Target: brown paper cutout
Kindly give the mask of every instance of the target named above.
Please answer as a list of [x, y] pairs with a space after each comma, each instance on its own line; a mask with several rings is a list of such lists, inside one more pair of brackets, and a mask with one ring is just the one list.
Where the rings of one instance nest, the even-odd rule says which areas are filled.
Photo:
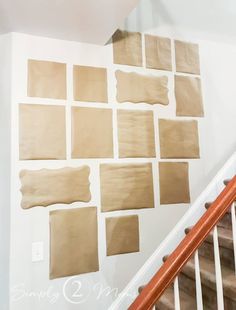
[[122, 254], [128, 253], [139, 252], [139, 220], [137, 215], [133, 215], [129, 216], [115, 217], [110, 218], [106, 218], [106, 232], [107, 252], [107, 256]]
[[176, 65], [176, 71], [179, 72], [196, 74], [200, 75], [199, 49], [198, 44], [194, 44], [192, 43], [175, 40], [175, 45]]
[[58, 99], [62, 99], [66, 100], [67, 96], [66, 70], [66, 64], [54, 62], [34, 60], [30, 59], [28, 62], [28, 97], [36, 97]]
[[66, 159], [66, 135], [65, 112], [65, 107], [61, 106], [42, 105], [30, 104], [21, 104], [19, 107], [19, 155], [21, 160], [50, 159]]
[[21, 205], [23, 209], [27, 209], [38, 206], [45, 207], [55, 204], [70, 204], [74, 202], [81, 201], [86, 202], [90, 201], [91, 197], [89, 186], [90, 186], [89, 178], [90, 170], [88, 166], [82, 166], [78, 168], [48, 169], [34, 170], [23, 170], [20, 172], [22, 199]]
[[160, 148], [161, 158], [200, 158], [199, 149], [198, 126], [198, 122], [194, 120], [192, 121], [183, 121], [171, 120], [159, 119], [159, 128], [160, 144]]
[[150, 208], [154, 208], [154, 207], [152, 165], [153, 164], [148, 163], [144, 164], [104, 164], [100, 165], [101, 198], [102, 212], [121, 210], [135, 209]]
[[164, 76], [159, 77], [151, 75], [143, 75], [133, 72], [129, 73], [118, 70], [116, 71], [117, 85], [117, 100], [119, 103], [126, 102], [138, 103], [159, 104], [168, 105], [169, 102], [168, 97], [168, 77]]
[[155, 157], [155, 139], [154, 134], [153, 111], [142, 111], [122, 110], [118, 110], [117, 114], [118, 122], [118, 128], [119, 150], [119, 157], [123, 158], [132, 157]]
[[108, 103], [107, 86], [107, 72], [106, 68], [95, 67], [85, 66], [74, 66], [73, 72], [74, 76], [74, 101], [96, 102]]
[[95, 272], [99, 270], [98, 254], [98, 243], [97, 220], [97, 211], [96, 207], [84, 207], [86, 208], [50, 211], [50, 279], [70, 276], [82, 274], [84, 273]]
[[160, 193], [160, 204], [171, 204], [186, 203], [190, 203], [189, 181], [188, 166], [188, 162], [159, 162], [159, 171]]

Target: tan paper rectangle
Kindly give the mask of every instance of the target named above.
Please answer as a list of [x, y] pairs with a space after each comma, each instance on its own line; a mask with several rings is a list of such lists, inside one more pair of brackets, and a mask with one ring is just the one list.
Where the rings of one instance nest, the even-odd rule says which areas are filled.
[[82, 166], [78, 168], [49, 169], [33, 170], [23, 170], [20, 172], [22, 199], [21, 205], [23, 209], [27, 209], [38, 206], [44, 207], [55, 204], [70, 204], [74, 202], [81, 201], [87, 202], [91, 199], [89, 178], [90, 170], [88, 166]]
[[181, 121], [171, 120], [159, 119], [159, 128], [160, 144], [160, 148], [161, 158], [200, 158], [199, 149], [198, 125], [197, 121], [193, 120], [194, 121]]
[[140, 111], [122, 110], [118, 110], [117, 114], [118, 122], [118, 128], [119, 150], [119, 157], [123, 158], [134, 157], [155, 157], [155, 139], [154, 132], [153, 111]]
[[196, 74], [200, 74], [200, 69], [199, 52], [199, 48], [198, 44], [194, 44], [192, 43], [175, 40], [175, 45], [176, 65], [176, 71], [179, 72]]
[[99, 270], [98, 253], [98, 243], [97, 220], [97, 211], [96, 207], [85, 207], [85, 208], [65, 210], [58, 210], [50, 212], [50, 279], [52, 279], [70, 276], [82, 274], [84, 273], [95, 272]]
[[106, 232], [107, 254], [108, 256], [128, 253], [139, 252], [139, 220], [137, 215], [132, 215], [130, 216], [114, 217], [110, 218], [106, 218]]
[[101, 198], [102, 213], [103, 212], [119, 210], [138, 209], [147, 208], [154, 208], [153, 180], [152, 171], [152, 163], [147, 163], [145, 164], [102, 164], [100, 167]]
[[119, 103], [126, 102], [138, 103], [159, 104], [168, 105], [169, 101], [168, 96], [168, 77], [164, 76], [159, 77], [151, 75], [143, 75], [133, 72], [129, 73], [118, 70], [116, 71], [117, 87], [117, 100]]

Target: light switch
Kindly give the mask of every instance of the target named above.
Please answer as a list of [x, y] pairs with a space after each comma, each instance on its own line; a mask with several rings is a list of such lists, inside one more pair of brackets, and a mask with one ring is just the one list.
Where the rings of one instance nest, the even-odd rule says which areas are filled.
[[44, 246], [43, 242], [33, 242], [32, 245], [32, 262], [38, 262], [43, 261], [44, 257]]

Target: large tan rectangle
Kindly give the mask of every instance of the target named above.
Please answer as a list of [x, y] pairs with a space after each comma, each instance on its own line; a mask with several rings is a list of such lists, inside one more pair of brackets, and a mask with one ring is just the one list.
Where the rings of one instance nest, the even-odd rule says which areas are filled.
[[32, 60], [31, 58], [28, 62], [28, 97], [36, 97], [58, 99], [67, 99], [67, 93], [66, 70], [66, 64], [48, 61]]
[[194, 120], [190, 121], [181, 121], [173, 120], [159, 119], [159, 128], [160, 144], [160, 148], [161, 158], [200, 158], [199, 149], [198, 126], [198, 122]]
[[152, 163], [147, 163], [145, 164], [102, 164], [100, 167], [101, 198], [102, 213], [103, 212], [119, 210], [138, 209], [147, 208], [154, 208], [153, 180], [152, 171]]
[[50, 212], [50, 279], [70, 276], [82, 274], [84, 273], [95, 272], [99, 270], [98, 254], [98, 243], [97, 220], [97, 211], [96, 207], [85, 207], [85, 208], [65, 210], [58, 210]]
[[78, 168], [45, 169], [37, 170], [23, 170], [20, 172], [22, 199], [21, 205], [23, 209], [27, 209], [38, 206], [44, 207], [55, 204], [70, 204], [74, 202], [81, 201], [87, 202], [91, 199], [89, 178], [90, 170], [89, 166], [82, 166]]
[[175, 43], [176, 66], [176, 71], [179, 72], [196, 74], [200, 74], [200, 69], [199, 52], [199, 48], [198, 44], [195, 44], [176, 40]]
[[116, 71], [117, 87], [117, 100], [119, 103], [126, 102], [138, 103], [159, 104], [168, 105], [169, 101], [168, 96], [168, 77], [164, 76], [159, 77], [151, 75], [143, 75], [133, 72], [129, 73], [118, 70]]
[[153, 111], [140, 111], [122, 110], [118, 110], [118, 129], [119, 151], [119, 157], [123, 158], [134, 157], [155, 157], [155, 137], [154, 132]]

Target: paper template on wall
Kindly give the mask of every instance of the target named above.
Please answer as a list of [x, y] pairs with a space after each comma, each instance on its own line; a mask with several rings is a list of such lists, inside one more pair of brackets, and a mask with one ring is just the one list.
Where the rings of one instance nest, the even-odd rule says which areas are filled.
[[197, 44], [189, 43], [176, 40], [175, 43], [176, 66], [176, 71], [179, 72], [189, 73], [196, 74], [200, 74], [199, 48]]
[[122, 110], [118, 110], [117, 114], [118, 122], [118, 128], [119, 150], [119, 157], [123, 158], [132, 157], [155, 157], [155, 141], [154, 132], [153, 111], [140, 111]]
[[22, 185], [21, 189], [22, 195], [22, 201], [21, 205], [23, 209], [27, 209], [38, 206], [44, 207], [55, 204], [68, 204], [79, 201], [87, 202], [91, 199], [89, 178], [90, 170], [89, 166], [82, 166], [78, 168], [66, 168], [50, 170], [52, 169], [32, 170], [22, 170], [20, 173], [20, 177]]
[[108, 102], [107, 87], [107, 72], [106, 68], [95, 67], [85, 66], [74, 66], [73, 73], [74, 71], [74, 100], [78, 101], [93, 102], [99, 102], [106, 103]]
[[183, 121], [171, 120], [159, 119], [160, 148], [161, 158], [200, 158], [199, 151], [198, 125], [196, 120], [190, 121]]
[[36, 97], [58, 99], [66, 99], [67, 97], [66, 69], [66, 64], [54, 62], [46, 61], [32, 60], [28, 60], [28, 97]]
[[117, 100], [119, 103], [126, 102], [138, 103], [159, 104], [167, 105], [169, 103], [168, 96], [168, 77], [164, 76], [143, 75], [133, 72], [129, 73], [118, 70], [116, 71], [117, 87]]
[[107, 253], [108, 256], [135, 252], [139, 252], [139, 220], [137, 215], [132, 215], [130, 216], [114, 217], [110, 218], [106, 218], [106, 231]]
[[146, 63], [146, 67], [149, 68], [163, 70], [167, 70], [171, 71], [172, 69], [171, 48], [171, 41], [169, 38], [165, 38], [151, 35], [145, 35], [145, 43]]
[[19, 107], [19, 154], [21, 160], [48, 159], [66, 159], [66, 135], [65, 112], [65, 107], [61, 106], [40, 105], [32, 104], [21, 104]]
[[176, 108], [176, 112], [177, 116], [185, 116], [202, 117], [204, 116], [202, 96], [201, 86], [201, 82], [199, 78], [190, 77], [184, 76], [175, 76], [175, 86]]
[[119, 64], [137, 66], [142, 66], [142, 38], [141, 33], [135, 32], [129, 32], [125, 31], [117, 30], [113, 36], [112, 38], [113, 40], [113, 60], [115, 64]]
[[76, 275], [84, 273], [95, 272], [99, 270], [98, 253], [98, 243], [97, 220], [97, 209], [94, 207], [85, 207], [85, 208], [65, 210], [58, 210], [50, 212], [50, 279]]
[[160, 193], [160, 204], [171, 204], [186, 203], [190, 203], [189, 181], [188, 164], [187, 162], [159, 162], [159, 171]]
[[109, 158], [113, 157], [113, 143], [112, 114], [112, 110], [108, 109], [86, 108], [72, 107], [72, 158]]
[[153, 185], [152, 166], [149, 162], [145, 164], [102, 164], [100, 167], [101, 196], [102, 213], [103, 212], [119, 210], [138, 209], [147, 208], [154, 208]]

